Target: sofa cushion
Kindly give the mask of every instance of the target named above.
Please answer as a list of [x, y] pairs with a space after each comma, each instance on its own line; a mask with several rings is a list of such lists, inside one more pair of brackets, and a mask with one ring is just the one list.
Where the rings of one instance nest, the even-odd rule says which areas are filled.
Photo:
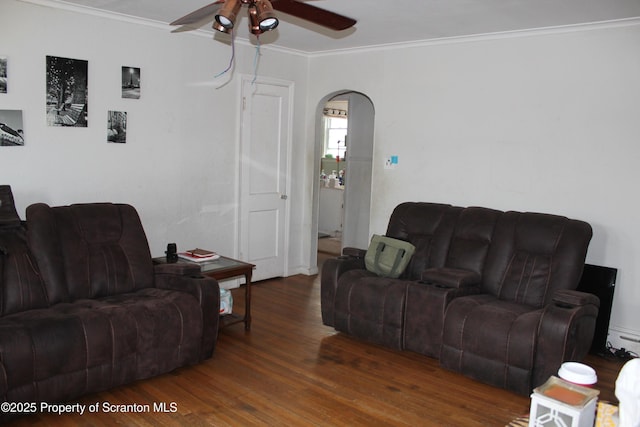
[[592, 232], [590, 225], [584, 222], [550, 214], [510, 212], [506, 212], [498, 222], [483, 274], [483, 291], [504, 300], [516, 302], [535, 308], [539, 308], [551, 302], [555, 291], [561, 289], [575, 289], [578, 284]]
[[91, 392], [99, 391], [138, 379], [149, 377], [200, 361], [200, 347], [202, 331], [201, 311], [197, 300], [191, 295], [181, 292], [149, 288], [137, 292], [115, 295], [99, 299], [80, 299], [70, 303], [61, 303], [46, 309], [32, 310], [0, 318], [0, 358], [6, 377], [6, 390], [3, 397], [9, 401], [60, 401]]
[[389, 221], [386, 236], [410, 242], [415, 246], [416, 250], [409, 264], [401, 278], [413, 280], [419, 280], [423, 270], [434, 267], [444, 267], [449, 249], [449, 244], [458, 216], [463, 209], [445, 204], [418, 202], [407, 202], [399, 205], [394, 209]]
[[534, 310], [524, 305], [498, 299], [488, 294], [480, 294], [453, 299], [447, 308], [443, 333], [443, 343], [440, 356], [441, 366], [452, 369], [484, 382], [523, 393], [528, 393], [531, 389], [531, 372], [534, 367], [534, 359], [539, 325], [543, 310]]
[[29, 246], [37, 261], [47, 287], [50, 303], [66, 302], [84, 298], [102, 297], [153, 287], [153, 265], [145, 233], [136, 210], [131, 206], [122, 204], [100, 203], [53, 207], [40, 203], [27, 207], [28, 234]]
[[495, 227], [503, 211], [480, 207], [470, 207], [462, 210], [459, 215], [452, 234], [445, 262], [446, 267], [471, 271], [481, 276], [486, 258], [488, 253]]

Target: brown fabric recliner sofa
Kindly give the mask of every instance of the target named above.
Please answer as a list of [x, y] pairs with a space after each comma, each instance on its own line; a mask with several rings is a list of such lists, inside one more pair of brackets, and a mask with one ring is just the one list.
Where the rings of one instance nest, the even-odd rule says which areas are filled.
[[[201, 277], [199, 267], [181, 264], [153, 265], [145, 233], [136, 210], [125, 204], [97, 203], [55, 207], [39, 204], [28, 206], [26, 226], [16, 215], [9, 186], [0, 186], [0, 298], [0, 401], [56, 403], [171, 371], [179, 367], [197, 363], [212, 356], [218, 333], [219, 286], [214, 279]], [[5, 411], [0, 421], [16, 415]]]
[[379, 277], [364, 268], [364, 248], [344, 248], [342, 256], [325, 261], [321, 277], [321, 302], [323, 323], [352, 336], [399, 350], [410, 350], [439, 359], [442, 366], [484, 382], [526, 395], [557, 371], [563, 361], [580, 360], [588, 353], [593, 336], [599, 304], [597, 296], [577, 291], [592, 230], [589, 224], [557, 215], [503, 211], [479, 207], [458, 207], [445, 204], [408, 202], [397, 206], [391, 215], [386, 235], [411, 242], [417, 248], [405, 272], [397, 279]]

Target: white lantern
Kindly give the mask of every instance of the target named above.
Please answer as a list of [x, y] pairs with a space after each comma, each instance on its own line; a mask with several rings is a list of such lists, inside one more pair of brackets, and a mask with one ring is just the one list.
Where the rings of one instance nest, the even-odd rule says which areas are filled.
[[594, 389], [577, 385], [553, 376], [545, 384], [536, 388], [531, 396], [532, 400], [529, 419], [529, 427], [590, 427], [594, 426], [597, 398], [599, 391]]

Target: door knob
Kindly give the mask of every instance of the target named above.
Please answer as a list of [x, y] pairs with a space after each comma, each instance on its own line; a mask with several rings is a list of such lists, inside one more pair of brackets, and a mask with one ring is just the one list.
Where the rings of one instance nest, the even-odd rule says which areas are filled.
[[281, 194], [280, 197], [282, 200], [287, 200], [288, 198], [288, 196], [284, 194]]

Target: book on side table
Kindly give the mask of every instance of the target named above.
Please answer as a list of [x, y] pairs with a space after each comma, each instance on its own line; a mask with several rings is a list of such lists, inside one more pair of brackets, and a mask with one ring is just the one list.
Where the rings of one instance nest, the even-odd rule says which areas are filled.
[[196, 262], [202, 262], [215, 260], [220, 258], [220, 255], [212, 251], [198, 248], [197, 248], [183, 252], [178, 253], [179, 257], [186, 260]]

